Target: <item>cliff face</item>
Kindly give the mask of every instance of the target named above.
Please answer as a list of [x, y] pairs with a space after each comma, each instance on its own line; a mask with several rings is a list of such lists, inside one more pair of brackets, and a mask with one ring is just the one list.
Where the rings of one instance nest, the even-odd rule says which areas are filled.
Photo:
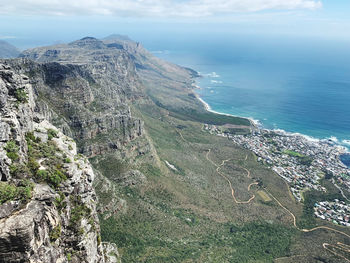
[[41, 103], [37, 110], [41, 112], [56, 125], [62, 128], [65, 133], [76, 139], [79, 145], [79, 151], [90, 157], [103, 153], [115, 152], [116, 148], [122, 150], [124, 144], [134, 140], [143, 135], [143, 124], [141, 120], [132, 116], [130, 104], [144, 97], [143, 91], [132, 60], [126, 51], [113, 47], [109, 47], [99, 40], [92, 38], [86, 38], [69, 44], [26, 51], [22, 56], [42, 63], [34, 63], [27, 59], [19, 60], [15, 62], [26, 72], [32, 77], [34, 88]]
[[34, 98], [32, 87], [27, 76], [18, 74], [7, 65], [0, 64], [0, 180], [0, 262], [118, 262], [118, 252], [114, 245], [101, 243], [99, 223], [96, 211], [96, 195], [92, 185], [94, 178], [94, 173], [87, 159], [81, 155], [77, 154], [75, 142], [61, 132], [39, 113], [35, 111], [36, 105]]

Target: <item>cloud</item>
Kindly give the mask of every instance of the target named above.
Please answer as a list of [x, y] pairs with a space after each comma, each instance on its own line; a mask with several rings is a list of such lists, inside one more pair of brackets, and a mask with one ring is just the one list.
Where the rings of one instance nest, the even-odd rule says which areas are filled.
[[319, 0], [48, 0], [18, 0], [12, 1], [4, 0], [0, 0], [0, 14], [11, 15], [17, 14], [32, 15], [101, 15], [124, 16], [163, 17], [199, 17], [212, 16], [224, 14], [255, 12], [269, 10], [286, 10], [307, 9], [312, 10], [322, 7], [322, 2]]
[[0, 35], [0, 39], [4, 40], [7, 39], [14, 39], [18, 37], [12, 36]]

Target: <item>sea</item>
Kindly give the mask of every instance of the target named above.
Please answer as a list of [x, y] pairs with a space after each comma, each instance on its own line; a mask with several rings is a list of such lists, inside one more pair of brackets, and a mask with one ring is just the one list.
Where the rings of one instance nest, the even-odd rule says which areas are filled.
[[[318, 139], [328, 139], [350, 149], [350, 44], [345, 41], [320, 38], [276, 36], [218, 35], [214, 37], [209, 35], [198, 37], [189, 37], [179, 40], [170, 42], [162, 41], [146, 46], [154, 54], [159, 57], [183, 66], [189, 67], [199, 72], [202, 77], [197, 79], [197, 84], [201, 88], [195, 91], [214, 111], [244, 117], [248, 117], [258, 122], [263, 127], [269, 129], [280, 129], [293, 133], [300, 133]], [[350, 166], [350, 155], [342, 156], [343, 162]]]

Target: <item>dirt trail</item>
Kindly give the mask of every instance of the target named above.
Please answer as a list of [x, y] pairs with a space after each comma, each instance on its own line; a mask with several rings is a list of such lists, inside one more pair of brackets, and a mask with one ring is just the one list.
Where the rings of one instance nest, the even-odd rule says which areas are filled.
[[[266, 189], [265, 189], [268, 194], [277, 202], [277, 204], [290, 214], [293, 220], [293, 226], [299, 231], [307, 233], [323, 229], [335, 232], [344, 236], [350, 239], [350, 235], [339, 230], [324, 226], [320, 226], [310, 229], [302, 229], [297, 226], [296, 222], [296, 218], [294, 214], [287, 208], [275, 197]], [[220, 168], [225, 165], [226, 162], [232, 159], [223, 160], [220, 165], [218, 165], [208, 157], [212, 149], [208, 149], [206, 156], [206, 159], [216, 167], [216, 172], [225, 179], [228, 183], [231, 190], [231, 194], [233, 199], [236, 204], [248, 204], [255, 199], [255, 194], [249, 200], [245, 201], [241, 201], [237, 200], [235, 196], [235, 192], [231, 182], [227, 176], [220, 171]], [[330, 244], [326, 243], [323, 243], [323, 248], [334, 255], [338, 256], [338, 257], [342, 258], [348, 262], [350, 262], [350, 260], [344, 256], [336, 252], [329, 248], [330, 247], [350, 253], [350, 245], [339, 242], [335, 245]], [[247, 168], [239, 166], [247, 172], [247, 177], [251, 179], [250, 172]], [[247, 189], [249, 192], [253, 185], [258, 185], [258, 182], [254, 182], [249, 185]], [[177, 131], [182, 139], [184, 141], [190, 144], [183, 136], [181, 132]], [[244, 160], [245, 162], [249, 156], [247, 154]], [[279, 258], [274, 260], [280, 260], [285, 258]], [[303, 255], [291, 256], [294, 257], [298, 257]], [[288, 191], [289, 187], [287, 183]]]
[[[292, 217], [293, 219], [293, 226], [298, 230], [306, 233], [311, 232], [322, 229], [332, 231], [345, 236], [350, 239], [350, 235], [341, 231], [325, 226], [320, 226], [310, 229], [302, 229], [297, 226], [296, 222], [296, 218], [294, 214], [288, 209], [279, 202], [278, 199], [273, 196], [270, 192], [266, 190], [269, 195], [278, 203], [278, 205], [288, 212]], [[343, 250], [347, 252], [350, 252], [350, 246], [340, 242], [338, 242], [337, 245], [331, 245], [327, 243], [323, 243], [323, 248], [335, 255], [340, 257], [344, 259], [348, 262], [350, 262], [350, 259], [348, 259], [342, 255], [326, 247], [329, 246], [336, 248], [340, 250]], [[343, 248], [348, 248], [346, 249]]]
[[[211, 151], [211, 149], [209, 149], [206, 155], [206, 159], [216, 167], [216, 172], [225, 179], [228, 183], [231, 190], [231, 194], [233, 199], [236, 204], [247, 204], [254, 200], [255, 196], [254, 194], [249, 200], [245, 201], [239, 201], [235, 196], [235, 191], [229, 178], [224, 174], [220, 171], [220, 168], [228, 161], [232, 159], [223, 160], [221, 164], [219, 165], [218, 165], [208, 157]], [[247, 188], [249, 192], [251, 188], [251, 187], [258, 184], [259, 183], [255, 182], [251, 184]], [[243, 167], [240, 168], [243, 168], [247, 173], [247, 177], [250, 178], [250, 171], [247, 169]]]

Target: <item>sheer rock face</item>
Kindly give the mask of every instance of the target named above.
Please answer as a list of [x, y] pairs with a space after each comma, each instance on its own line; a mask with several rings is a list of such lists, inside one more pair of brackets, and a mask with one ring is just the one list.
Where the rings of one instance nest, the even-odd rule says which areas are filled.
[[[35, 103], [32, 88], [27, 77], [16, 73], [8, 65], [0, 64], [0, 173], [1, 183], [15, 185], [21, 180], [32, 181], [34, 185], [31, 197], [26, 202], [19, 199], [10, 200], [0, 205], [0, 262], [34, 262], [38, 263], [57, 262], [118, 262], [118, 251], [114, 245], [102, 245], [100, 238], [100, 232], [99, 223], [96, 211], [96, 195], [93, 187], [94, 173], [90, 164], [86, 158], [77, 154], [75, 142], [61, 132], [41, 115], [34, 111]], [[6, 154], [6, 146], [9, 141], [15, 142], [18, 147], [18, 158], [17, 162], [25, 164], [28, 160], [28, 148], [25, 136], [29, 131], [44, 142], [48, 140], [48, 133], [51, 129], [58, 135], [52, 140], [61, 154], [72, 161], [63, 164], [67, 179], [55, 188], [51, 187], [45, 183], [35, 183], [29, 175], [24, 175], [24, 178], [17, 178], [11, 175], [10, 167], [13, 162]], [[74, 213], [79, 207], [84, 209], [84, 215], [78, 220], [74, 220]], [[104, 257], [104, 250], [111, 252], [116, 257]], [[64, 204], [61, 208], [57, 202], [58, 197]]]
[[[25, 144], [21, 144], [21, 142], [25, 141], [25, 133], [29, 131], [33, 130], [33, 118], [35, 105], [32, 91], [27, 77], [23, 75], [15, 74], [10, 67], [2, 64], [0, 64], [0, 115], [1, 118], [0, 127], [0, 181], [7, 181], [10, 177], [9, 169], [8, 167], [11, 162], [7, 156], [3, 148], [10, 139], [16, 142], [19, 146], [19, 157], [21, 161], [25, 161], [26, 159], [27, 148]], [[27, 94], [26, 103], [19, 103], [15, 96], [21, 92]]]
[[[23, 59], [11, 61], [12, 66], [21, 72], [29, 74], [33, 79], [32, 84], [40, 102], [35, 109], [40, 112], [54, 124], [62, 129], [64, 133], [74, 138], [79, 143], [79, 151], [90, 157], [103, 153], [113, 153], [117, 150], [122, 151], [125, 144], [142, 136], [144, 131], [143, 122], [131, 114], [130, 105], [134, 102], [145, 97], [142, 86], [137, 74], [134, 62], [131, 56], [126, 50], [106, 45], [102, 41], [92, 38], [85, 38], [66, 45], [60, 45], [29, 50], [22, 54]], [[34, 60], [39, 63], [31, 62]]]

